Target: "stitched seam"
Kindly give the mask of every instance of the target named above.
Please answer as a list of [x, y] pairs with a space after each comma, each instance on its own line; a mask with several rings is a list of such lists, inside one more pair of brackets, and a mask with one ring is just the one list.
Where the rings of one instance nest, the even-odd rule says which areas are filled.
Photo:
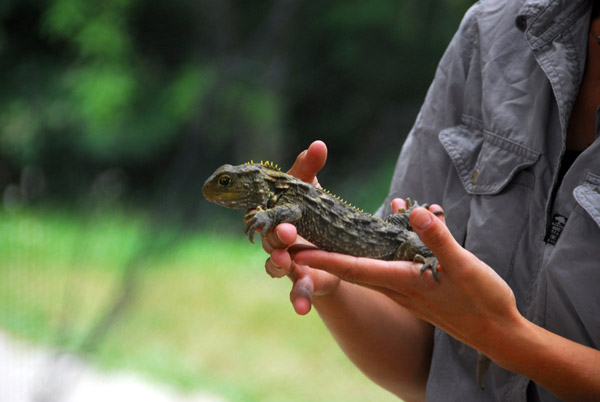
[[[509, 265], [509, 270], [507, 273], [505, 281], [508, 283], [510, 280], [514, 271], [515, 264], [517, 252], [521, 243], [521, 239], [522, 239], [525, 232], [525, 229], [528, 224], [527, 219], [523, 219], [523, 221], [519, 231], [519, 235], [515, 244]], [[528, 197], [529, 201], [527, 210], [530, 210], [531, 207], [532, 197], [531, 193], [528, 193]]]
[[[470, 171], [467, 167], [467, 163], [462, 157], [458, 150], [451, 141], [447, 140], [442, 136], [440, 136], [440, 140], [443, 144], [447, 150], [450, 155], [452, 160], [454, 160], [454, 164], [457, 169], [459, 176], [463, 182], [463, 184], [467, 186], [467, 190], [471, 191], [472, 186], [469, 180], [469, 175]], [[459, 126], [454, 129], [461, 129], [461, 127]]]
[[528, 24], [529, 28], [528, 29], [529, 33], [528, 38], [531, 44], [535, 48], [543, 46], [543, 41], [538, 37], [534, 37], [531, 31], [541, 17], [546, 11], [549, 7], [549, 4], [542, 8], [538, 7], [530, 7], [534, 13], [531, 23]]
[[531, 43], [534, 48], [540, 48], [553, 41], [557, 37], [559, 36], [566, 30], [586, 12], [588, 8], [588, 3], [582, 2], [577, 8], [573, 9], [565, 19], [557, 24], [555, 21], [548, 22], [547, 26], [537, 29], [536, 25], [541, 17], [549, 10], [552, 3], [547, 4], [541, 11], [541, 12], [534, 17], [531, 24], [531, 29], [540, 32], [536, 37], [531, 37]]
[[[569, 53], [573, 58], [573, 60], [577, 60], [576, 64], [577, 66], [577, 75], [581, 77], [583, 76], [584, 71], [585, 67], [585, 63], [582, 63], [577, 56], [575, 41], [573, 35], [573, 33], [571, 29], [566, 29], [565, 32], [569, 39], [569, 45], [567, 49]], [[573, 100], [573, 104], [574, 102], [576, 100]]]
[[464, 126], [481, 131], [483, 131], [484, 124], [482, 120], [471, 116], [466, 114], [462, 114], [461, 119], [462, 122]]
[[470, 46], [468, 47], [469, 51], [468, 57], [464, 60], [469, 60], [469, 64], [472, 59], [473, 55], [475, 51], [478, 40], [477, 30], [476, 30], [478, 18], [481, 12], [481, 2], [479, 2], [472, 8], [473, 12], [472, 22], [466, 27], [468, 28], [467, 33]]
[[586, 176], [586, 182], [585, 184], [596, 186], [600, 186], [600, 176], [590, 172], [588, 172]]
[[496, 146], [533, 161], [538, 157], [540, 153], [529, 148], [508, 138], [503, 137], [488, 130], [484, 130], [484, 141]]
[[[553, 92], [555, 96], [560, 109], [560, 105], [563, 104], [564, 96], [562, 87], [561, 83], [559, 79], [559, 75], [554, 67], [544, 52], [534, 52], [534, 56], [538, 59], [539, 64], [542, 69], [547, 75], [549, 79]], [[564, 117], [562, 113], [559, 113], [560, 122], [563, 127], [566, 127], [566, 123]]]

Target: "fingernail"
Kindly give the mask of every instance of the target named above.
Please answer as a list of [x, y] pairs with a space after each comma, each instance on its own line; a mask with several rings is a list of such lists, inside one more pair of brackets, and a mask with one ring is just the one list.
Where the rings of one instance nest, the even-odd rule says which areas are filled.
[[411, 218], [411, 223], [414, 228], [421, 230], [423, 230], [430, 226], [432, 222], [431, 214], [424, 210], [422, 211], [415, 211], [415, 212], [412, 219]]
[[278, 230], [275, 230], [275, 233], [276, 237], [281, 244], [285, 244], [281, 238]]
[[269, 258], [271, 265], [277, 269], [281, 269], [283, 267], [281, 267], [275, 263], [274, 262], [272, 258]]

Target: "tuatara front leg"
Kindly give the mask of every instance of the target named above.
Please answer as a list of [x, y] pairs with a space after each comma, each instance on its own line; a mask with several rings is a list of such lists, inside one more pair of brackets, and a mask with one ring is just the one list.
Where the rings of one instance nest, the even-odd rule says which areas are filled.
[[278, 206], [265, 210], [260, 207], [260, 206], [245, 215], [245, 227], [244, 232], [249, 238], [250, 242], [254, 243], [254, 233], [260, 229], [263, 236], [270, 230], [281, 223], [296, 223], [302, 216], [302, 211], [298, 206], [291, 204], [283, 206]]

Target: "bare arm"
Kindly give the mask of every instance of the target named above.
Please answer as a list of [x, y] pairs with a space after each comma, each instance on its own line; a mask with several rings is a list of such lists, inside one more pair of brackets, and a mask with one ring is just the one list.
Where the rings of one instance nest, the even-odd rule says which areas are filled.
[[406, 401], [419, 401], [425, 399], [425, 389], [430, 365], [433, 343], [433, 326], [415, 317], [390, 299], [375, 291], [343, 281], [336, 290], [328, 295], [314, 298], [313, 303], [320, 316], [337, 342], [348, 357], [358, 368], [374, 382]]
[[[263, 247], [270, 256], [266, 263], [266, 270], [273, 277], [287, 276], [294, 281], [290, 297], [297, 314], [307, 314], [313, 305], [339, 345], [353, 363], [376, 383], [407, 401], [425, 400], [425, 387], [429, 370], [433, 343], [433, 326], [417, 318], [386, 296], [376, 291], [340, 280], [337, 276], [299, 264], [293, 263], [287, 248], [304, 240], [297, 236], [295, 227], [289, 224], [281, 224], [263, 238]], [[324, 143], [316, 142], [306, 151], [301, 153], [289, 173], [314, 184], [318, 185], [315, 175], [325, 163], [326, 149]]]

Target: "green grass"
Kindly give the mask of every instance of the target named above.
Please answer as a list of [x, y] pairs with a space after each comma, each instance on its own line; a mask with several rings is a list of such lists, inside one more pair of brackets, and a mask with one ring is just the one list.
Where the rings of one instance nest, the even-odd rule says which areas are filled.
[[34, 343], [76, 351], [82, 340], [118, 295], [123, 271], [128, 262], [141, 254], [144, 258], [136, 277], [136, 285], [131, 302], [94, 351], [84, 356], [88, 361], [105, 370], [128, 369], [186, 391], [208, 391], [234, 401], [383, 401], [395, 399], [365, 378], [343, 355], [314, 312], [305, 317], [296, 316], [289, 302], [290, 283], [287, 279], [273, 280], [264, 273], [265, 256], [259, 245], [251, 245], [241, 234], [235, 238], [206, 233], [195, 233], [169, 243], [169, 233], [148, 229], [136, 213], [114, 212], [87, 216], [67, 212], [23, 210], [15, 213], [0, 213], [0, 328], [16, 337], [30, 340]]

